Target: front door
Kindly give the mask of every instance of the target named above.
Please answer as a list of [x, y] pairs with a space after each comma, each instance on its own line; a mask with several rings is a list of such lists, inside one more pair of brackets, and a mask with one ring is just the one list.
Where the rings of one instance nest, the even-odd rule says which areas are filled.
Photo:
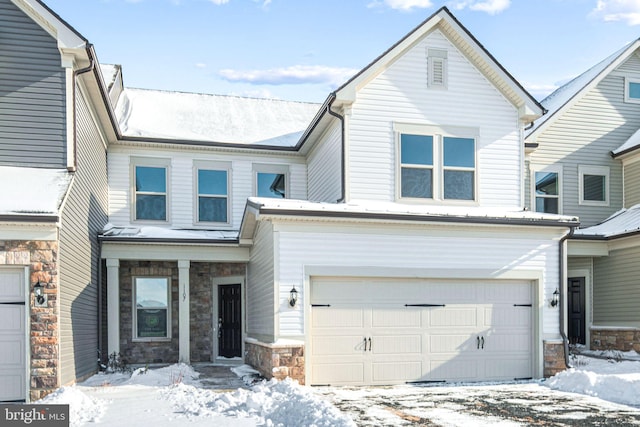
[[569, 278], [568, 283], [568, 299], [567, 303], [568, 317], [568, 337], [571, 344], [586, 344], [585, 313], [585, 277], [578, 277], [576, 278]]
[[218, 285], [218, 354], [220, 357], [233, 358], [242, 356], [242, 338], [241, 315], [241, 284], [225, 284], [223, 285]]

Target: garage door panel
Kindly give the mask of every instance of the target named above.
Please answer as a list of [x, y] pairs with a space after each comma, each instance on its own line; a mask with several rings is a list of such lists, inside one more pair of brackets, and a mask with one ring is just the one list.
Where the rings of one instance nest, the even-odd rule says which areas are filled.
[[370, 350], [374, 355], [395, 354], [395, 355], [416, 354], [422, 354], [422, 336], [420, 335], [383, 336], [375, 335], [372, 338], [372, 342]]
[[468, 333], [462, 334], [433, 335], [429, 336], [429, 341], [430, 345], [429, 349], [432, 354], [446, 354], [453, 355], [470, 351], [476, 346], [475, 337], [471, 337]]
[[23, 400], [26, 395], [26, 386], [24, 378], [24, 375], [18, 374], [12, 370], [4, 370], [3, 368], [0, 372], [0, 401], [6, 401]]
[[317, 335], [312, 338], [312, 347], [314, 350], [314, 354], [318, 356], [335, 355], [350, 355], [359, 352], [364, 352], [364, 337], [360, 335], [328, 336], [319, 336]]
[[2, 367], [8, 369], [22, 369], [25, 358], [24, 341], [21, 337], [9, 338], [11, 337], [0, 337], [0, 359], [2, 362]]
[[529, 334], [494, 334], [489, 336], [485, 335], [484, 347], [484, 351], [505, 353], [506, 352], [512, 353], [515, 352], [531, 352], [531, 340]]
[[372, 380], [376, 383], [387, 384], [390, 382], [412, 381], [422, 376], [423, 369], [423, 365], [421, 361], [403, 362], [399, 362], [374, 362], [372, 368]]
[[24, 268], [0, 268], [0, 401], [26, 400], [26, 375], [27, 346], [25, 296]]
[[520, 327], [528, 330], [531, 326], [531, 307], [483, 307], [484, 323], [486, 325], [491, 325], [494, 327]]
[[504, 358], [494, 358], [484, 361], [484, 374], [487, 379], [492, 379], [511, 380], [521, 378], [531, 378], [531, 364], [529, 358], [506, 357]]
[[312, 311], [312, 321], [315, 329], [356, 328], [364, 328], [364, 311], [360, 308], [343, 307], [341, 308], [333, 308], [329, 309], [325, 308], [317, 308]]
[[523, 282], [486, 282], [481, 285], [484, 292], [483, 302], [511, 304], [526, 304], [531, 303], [531, 287], [529, 283]]
[[365, 379], [364, 373], [365, 367], [365, 363], [339, 363], [338, 362], [328, 364], [314, 363], [312, 367], [312, 372], [313, 384], [334, 384], [338, 385], [343, 384], [362, 384]]
[[447, 328], [456, 327], [473, 327], [478, 326], [478, 313], [476, 308], [471, 307], [447, 308], [430, 309], [429, 316], [430, 320], [429, 325], [434, 328], [443, 327]]
[[0, 302], [5, 302], [24, 301], [25, 297], [25, 288], [23, 279], [24, 273], [20, 270], [15, 270], [13, 271], [6, 271], [0, 272]]
[[435, 381], [441, 380], [452, 381], [460, 381], [479, 377], [478, 365], [477, 360], [461, 358], [455, 359], [430, 360], [428, 366], [428, 370], [425, 376], [427, 379]]
[[422, 319], [421, 312], [417, 310], [397, 309], [390, 308], [386, 309], [377, 307], [373, 308], [372, 319], [372, 327], [377, 328], [420, 328], [422, 325]]

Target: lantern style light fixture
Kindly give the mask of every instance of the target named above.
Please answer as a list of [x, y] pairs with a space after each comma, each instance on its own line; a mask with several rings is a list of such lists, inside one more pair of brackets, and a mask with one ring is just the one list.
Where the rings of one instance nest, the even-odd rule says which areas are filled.
[[558, 305], [559, 301], [559, 296], [560, 294], [558, 289], [557, 289], [553, 292], [552, 297], [552, 298], [550, 302], [551, 307], [555, 307]]
[[38, 281], [33, 287], [33, 291], [35, 298], [35, 305], [40, 307], [48, 305], [47, 304], [47, 299], [48, 299], [46, 294], [44, 294], [44, 289], [40, 282]]
[[295, 307], [298, 297], [298, 292], [295, 287], [295, 284], [290, 291], [289, 304], [291, 307]]

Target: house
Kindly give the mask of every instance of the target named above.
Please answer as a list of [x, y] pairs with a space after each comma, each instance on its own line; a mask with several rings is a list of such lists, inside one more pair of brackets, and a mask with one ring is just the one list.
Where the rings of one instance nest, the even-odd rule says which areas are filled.
[[307, 384], [390, 384], [414, 382], [531, 378], [552, 374], [565, 366], [564, 318], [555, 298], [565, 282], [566, 240], [578, 223], [577, 216], [524, 210], [527, 193], [524, 132], [545, 111], [446, 8], [442, 8], [330, 95], [322, 105], [122, 88], [119, 68], [108, 72], [119, 134], [108, 147], [109, 223], [100, 235], [104, 269], [102, 319], [103, 354], [119, 354], [130, 363], [157, 363], [244, 360], [269, 377], [291, 377]]
[[559, 89], [541, 103], [550, 111], [535, 123], [527, 132], [529, 192], [527, 204], [532, 210], [580, 216], [581, 228], [573, 234], [568, 245], [568, 282], [567, 299], [569, 340], [596, 349], [640, 350], [640, 315], [636, 307], [640, 301], [640, 289], [637, 282], [639, 270], [637, 266], [640, 222], [638, 218], [637, 144], [640, 125], [640, 97], [638, 90], [640, 79], [640, 40], [628, 44]]
[[106, 167], [107, 139], [114, 136], [101, 95], [102, 87], [101, 74], [97, 71], [95, 53], [88, 41], [42, 3], [34, 0], [0, 0], [0, 178], [3, 183], [0, 187], [0, 359], [0, 401], [26, 401], [38, 399], [62, 385], [74, 382], [94, 373], [97, 369], [98, 327], [98, 267], [100, 258], [97, 234], [107, 222], [108, 197]]

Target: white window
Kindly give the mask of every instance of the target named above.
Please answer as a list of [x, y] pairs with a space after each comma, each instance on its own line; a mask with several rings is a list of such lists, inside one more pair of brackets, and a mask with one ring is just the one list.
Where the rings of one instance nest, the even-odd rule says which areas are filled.
[[170, 326], [171, 324], [170, 319], [171, 315], [170, 310], [171, 305], [170, 288], [170, 278], [166, 277], [134, 277], [134, 282], [133, 297], [134, 301], [133, 318], [133, 335], [134, 339], [143, 340], [165, 340], [171, 338]]
[[431, 126], [420, 126], [396, 124], [395, 128], [398, 132], [398, 157], [399, 161], [398, 188], [397, 193], [400, 199], [416, 200], [477, 201], [476, 183], [476, 138], [470, 135], [477, 134], [477, 130], [459, 129], [444, 129]]
[[197, 223], [209, 223], [228, 224], [230, 219], [230, 165], [225, 163], [207, 162], [195, 162], [195, 169], [196, 206], [195, 213]]
[[447, 85], [447, 57], [448, 55], [447, 50], [441, 49], [430, 48], [427, 50], [428, 78], [428, 87], [446, 89]]
[[261, 164], [259, 165], [254, 165], [254, 195], [259, 197], [276, 198], [285, 198], [289, 197], [289, 174], [288, 167], [283, 165], [271, 165]]
[[640, 103], [640, 79], [625, 78], [625, 86], [624, 90], [625, 102], [636, 103]]
[[132, 168], [131, 175], [133, 179], [132, 186], [132, 216], [134, 221], [153, 221], [168, 222], [169, 192], [168, 194], [169, 159], [139, 158], [132, 158]]
[[579, 179], [579, 202], [581, 205], [604, 206], [609, 206], [609, 167], [601, 166], [591, 166], [581, 165], [578, 167]]
[[548, 167], [537, 169], [533, 168], [532, 172], [533, 194], [532, 198], [535, 205], [535, 212], [559, 214], [562, 212], [561, 193], [561, 188], [562, 176], [561, 169], [554, 167]]

